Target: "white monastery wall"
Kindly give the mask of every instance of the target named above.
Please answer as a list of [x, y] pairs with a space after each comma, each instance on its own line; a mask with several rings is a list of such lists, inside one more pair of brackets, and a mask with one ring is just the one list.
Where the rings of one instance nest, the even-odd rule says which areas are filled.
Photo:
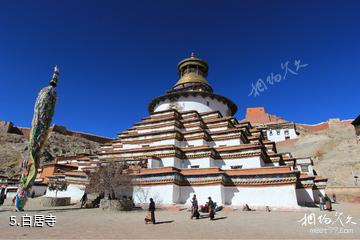
[[243, 205], [248, 204], [250, 208], [264, 208], [268, 206], [271, 208], [289, 209], [299, 208], [297, 199], [297, 195], [295, 185], [266, 186], [236, 187], [225, 187], [220, 184], [214, 185], [192, 186], [180, 186], [170, 184], [166, 185], [162, 185], [144, 186], [135, 190], [134, 189], [133, 198], [136, 204], [141, 204], [148, 203], [151, 196], [157, 204], [162, 204], [166, 205], [173, 204], [183, 204], [187, 206], [191, 206], [191, 200], [194, 194], [196, 194], [199, 205], [203, 205], [208, 201], [208, 197], [211, 197], [213, 201], [220, 205], [245, 206]]
[[[58, 191], [57, 193], [57, 197], [70, 197], [71, 199], [71, 203], [74, 203], [79, 202], [85, 191], [85, 187], [84, 185], [70, 184], [67, 186], [67, 190], [63, 191]], [[55, 197], [56, 195], [56, 191], [53, 191], [48, 188], [47, 189], [45, 197]]]
[[148, 204], [150, 198], [153, 198], [156, 204], [162, 204], [166, 205], [175, 203], [178, 200], [173, 198], [179, 195], [179, 187], [173, 184], [160, 184], [162, 185], [144, 186], [138, 187], [134, 187], [133, 195], [133, 199], [135, 204]]
[[208, 145], [212, 147], [230, 146], [236, 146], [242, 144], [240, 138], [236, 138], [238, 139], [233, 139], [223, 140], [208, 142]]
[[184, 141], [184, 146], [200, 146], [207, 145], [207, 142], [205, 140], [201, 139], [195, 139], [197, 140], [192, 140]]
[[[228, 116], [228, 106], [224, 103], [217, 101], [219, 100], [208, 98], [210, 97], [194, 96], [190, 96], [186, 97], [180, 97], [176, 102], [181, 112], [182, 111], [186, 111], [195, 110], [199, 112], [200, 113], [212, 111], [216, 111], [216, 110], [220, 111], [223, 116]], [[171, 104], [169, 100], [165, 100], [156, 105], [154, 109], [154, 112], [162, 111], [167, 110], [171, 108]]]
[[181, 131], [178, 127], [174, 126], [167, 126], [163, 127], [156, 128], [144, 129], [138, 129], [137, 132], [139, 134], [145, 133], [156, 132], [161, 131], [172, 130], [176, 130]]
[[234, 206], [242, 206], [248, 204], [250, 208], [257, 207], [264, 207], [266, 206], [280, 208], [298, 208], [297, 198], [296, 196], [295, 185], [283, 185], [279, 186], [266, 186], [244, 187], [225, 187], [225, 203], [230, 204]]
[[191, 206], [191, 200], [194, 194], [196, 194], [198, 201], [199, 205], [203, 205], [208, 201], [208, 197], [211, 197], [213, 201], [217, 203], [219, 205], [217, 206], [224, 204], [223, 198], [224, 196], [224, 188], [222, 185], [218, 184], [219, 185], [215, 185], [193, 186], [184, 186], [180, 187], [180, 198], [178, 199], [178, 203], [180, 204], [184, 204], [187, 206]]
[[152, 158], [148, 159], [147, 168], [158, 168], [163, 166], [162, 161], [157, 159], [150, 159]]
[[237, 166], [241, 165], [243, 169], [246, 168], [258, 168], [264, 165], [264, 164], [261, 158], [259, 157], [250, 157], [246, 158], [232, 159], [219, 160], [215, 160], [215, 166], [220, 167], [223, 169], [231, 169], [231, 166]]
[[[280, 129], [276, 130], [276, 129], [271, 130], [267, 130], [266, 132], [267, 136], [270, 141], [277, 142], [286, 140], [286, 136], [289, 136], [290, 139], [294, 139], [298, 138], [298, 134], [297, 136], [296, 132], [294, 128], [287, 129], [289, 128], [283, 128], [285, 129]], [[285, 131], [288, 131], [289, 134], [285, 134]]]
[[214, 167], [214, 159], [209, 157], [203, 157], [205, 158], [188, 159], [187, 163], [189, 163], [183, 168], [191, 168], [191, 166], [199, 166], [199, 168], [207, 168]]
[[166, 158], [162, 158], [161, 161], [160, 167], [169, 167], [182, 168], [183, 164], [182, 165], [182, 160], [178, 158], [174, 157], [164, 157]]

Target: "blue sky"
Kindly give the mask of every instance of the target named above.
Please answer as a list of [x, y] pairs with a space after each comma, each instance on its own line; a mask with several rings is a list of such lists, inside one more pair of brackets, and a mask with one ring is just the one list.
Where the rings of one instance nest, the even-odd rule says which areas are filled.
[[[360, 67], [360, 18], [358, 1], [208, 1], [164, 1], [157, 0], [127, 1], [40, 1], [0, 1], [0, 119], [10, 121], [20, 126], [30, 126], [33, 108], [38, 91], [49, 83], [55, 63], [60, 65], [60, 79], [58, 87], [58, 101], [53, 122], [75, 130], [112, 137], [147, 115], [147, 106], [150, 100], [170, 89], [177, 80], [176, 68], [178, 61], [190, 55], [191, 50], [210, 64], [208, 79], [216, 92], [232, 99], [238, 106], [237, 118], [243, 119], [247, 107], [264, 106], [269, 113], [276, 114], [290, 121], [313, 124], [335, 117], [343, 119], [355, 118], [359, 113], [358, 105]], [[280, 64], [289, 61], [289, 68], [293, 68], [295, 59], [308, 66], [298, 70], [298, 75], [288, 73], [287, 78], [270, 85], [265, 78], [272, 73], [285, 74]], [[264, 79], [268, 88], [257, 97], [249, 96], [253, 85], [260, 78]]]

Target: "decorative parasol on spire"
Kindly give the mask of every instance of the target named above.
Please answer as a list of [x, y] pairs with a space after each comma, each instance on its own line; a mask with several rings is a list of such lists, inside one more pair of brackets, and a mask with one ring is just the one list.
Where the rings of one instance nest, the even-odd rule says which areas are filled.
[[55, 66], [53, 76], [50, 82], [49, 86], [45, 87], [39, 92], [35, 105], [34, 109], [34, 113], [32, 121], [32, 126], [30, 134], [29, 143], [29, 158], [22, 161], [21, 168], [22, 173], [18, 190], [16, 195], [16, 199], [15, 206], [17, 211], [23, 211], [24, 206], [28, 197], [35, 180], [40, 161], [40, 154], [48, 135], [48, 131], [51, 123], [55, 108], [56, 101], [57, 97], [55, 88], [57, 84], [59, 75], [59, 71], [58, 66]]

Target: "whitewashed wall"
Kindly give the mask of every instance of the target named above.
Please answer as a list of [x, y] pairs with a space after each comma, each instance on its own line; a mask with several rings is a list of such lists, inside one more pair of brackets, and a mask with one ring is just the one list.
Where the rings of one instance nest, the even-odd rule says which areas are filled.
[[231, 139], [218, 141], [208, 142], [208, 145], [212, 147], [216, 146], [217, 147], [225, 145], [226, 146], [236, 146], [242, 144], [241, 140], [240, 139], [240, 138], [236, 139]]
[[160, 167], [168, 167], [183, 168], [183, 160], [180, 159], [175, 157], [165, 157], [161, 159], [161, 162]]
[[159, 127], [155, 128], [143, 129], [139, 129], [138, 128], [137, 133], [141, 134], [143, 133], [147, 133], [157, 131], [175, 130], [176, 130], [180, 131], [181, 130], [177, 127], [173, 125], [171, 125], [169, 126]]
[[[189, 164], [187, 166], [182, 166], [185, 168], [191, 168], [191, 166], [193, 166], [198, 165], [200, 169], [201, 168], [207, 168], [214, 167], [214, 160], [212, 158], [208, 157], [203, 157], [205, 158], [188, 159], [188, 161], [185, 161]], [[185, 165], [187, 163], [183, 164]]]
[[297, 198], [295, 189], [295, 185], [283, 185], [279, 186], [273, 186], [239, 187], [226, 187], [225, 203], [234, 206], [242, 206], [248, 204], [250, 208], [262, 208], [266, 206], [277, 208], [298, 208]]
[[158, 168], [163, 166], [161, 160], [155, 159], [148, 159], [147, 168]]
[[216, 185], [194, 186], [179, 186], [170, 184], [168, 185], [156, 185], [138, 188], [141, 190], [134, 190], [133, 197], [135, 204], [141, 204], [148, 203], [151, 196], [155, 200], [157, 204], [169, 205], [170, 204], [183, 204], [186, 206], [192, 206], [190, 201], [194, 194], [196, 194], [199, 204], [200, 205], [205, 204], [208, 200], [209, 195], [218, 205], [230, 205], [234, 207], [240, 207], [248, 204], [250, 208], [265, 208], [265, 206], [269, 206], [270, 208], [289, 209], [295, 209], [299, 208], [295, 186], [296, 185], [266, 186], [244, 187], [225, 187], [220, 184]]
[[219, 160], [214, 160], [215, 166], [220, 167], [223, 169], [231, 169], [231, 165], [232, 166], [242, 165], [242, 168], [258, 168], [262, 166], [264, 166], [264, 164], [261, 158], [259, 157], [250, 157], [246, 158], [231, 159]]
[[[84, 185], [70, 184], [69, 184], [66, 191], [58, 191], [57, 196], [58, 197], [70, 197], [71, 199], [71, 203], [75, 203], [79, 202], [85, 191], [85, 187]], [[56, 191], [51, 191], [48, 187], [46, 193], [45, 197], [55, 197], [56, 195]]]
[[[291, 129], [279, 129], [280, 133], [278, 136], [277, 131], [276, 129], [266, 131], [268, 139], [271, 141], [276, 142], [287, 140], [285, 138], [285, 136], [289, 136], [291, 138], [289, 139], [294, 139], [298, 138], [298, 136], [294, 128], [289, 128]], [[289, 135], [285, 135], [285, 130], [287, 130], [289, 131]], [[272, 131], [272, 135], [270, 135], [270, 131]]]
[[194, 194], [196, 194], [198, 201], [199, 205], [203, 205], [208, 201], [208, 197], [211, 197], [213, 201], [217, 203], [219, 205], [223, 205], [224, 203], [224, 187], [220, 184], [218, 185], [194, 186], [186, 186], [180, 187], [180, 196], [178, 200], [179, 205], [180, 204], [184, 204], [187, 206], [191, 206], [191, 200]]
[[[186, 97], [180, 97], [176, 102], [181, 109], [180, 111], [186, 111], [195, 110], [199, 112], [199, 113], [213, 111], [220, 111], [223, 116], [228, 116], [228, 109], [229, 109], [227, 105], [215, 99], [212, 99], [208, 97], [196, 96], [190, 96]], [[157, 104], [154, 109], [154, 112], [162, 111], [170, 109], [170, 102], [168, 99]], [[207, 102], [209, 102], [209, 106], [207, 106]]]
[[153, 198], [156, 204], [159, 205], [164, 204], [162, 205], [167, 205], [176, 203], [177, 199], [173, 199], [175, 198], [173, 197], [178, 198], [179, 194], [179, 187], [173, 184], [160, 184], [162, 185], [144, 186], [138, 187], [134, 187], [133, 196], [134, 203], [137, 205], [141, 205], [149, 203], [149, 198]]

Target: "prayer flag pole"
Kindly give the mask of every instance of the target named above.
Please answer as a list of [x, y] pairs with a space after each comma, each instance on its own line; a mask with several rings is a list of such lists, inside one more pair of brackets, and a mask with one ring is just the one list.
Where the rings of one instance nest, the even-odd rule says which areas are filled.
[[47, 139], [49, 129], [54, 112], [57, 97], [56, 90], [59, 74], [58, 66], [55, 66], [53, 76], [49, 86], [43, 88], [39, 93], [35, 104], [29, 141], [29, 158], [22, 161], [21, 168], [22, 172], [18, 189], [16, 196], [15, 206], [17, 211], [23, 211], [27, 198], [36, 178], [38, 168], [40, 164], [40, 157], [41, 151]]

